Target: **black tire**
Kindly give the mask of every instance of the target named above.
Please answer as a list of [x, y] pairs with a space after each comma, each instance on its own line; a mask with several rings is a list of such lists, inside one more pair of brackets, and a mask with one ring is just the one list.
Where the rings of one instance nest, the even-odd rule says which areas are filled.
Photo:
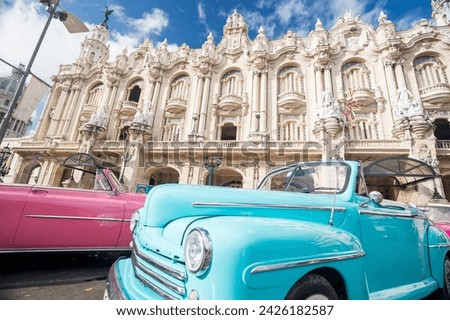
[[450, 298], [450, 259], [447, 255], [444, 262], [444, 286], [440, 291], [441, 294], [440, 295], [442, 299], [449, 300]]
[[304, 277], [294, 285], [287, 295], [285, 299], [288, 300], [338, 300], [338, 297], [334, 289], [328, 281], [323, 277], [319, 275], [313, 274], [309, 274]]

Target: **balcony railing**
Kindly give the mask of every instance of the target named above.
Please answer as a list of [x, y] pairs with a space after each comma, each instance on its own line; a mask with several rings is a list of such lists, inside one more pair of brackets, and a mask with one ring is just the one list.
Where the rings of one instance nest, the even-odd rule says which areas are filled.
[[446, 149], [446, 150], [450, 151], [450, 140], [437, 140], [436, 143], [436, 149], [442, 150]]
[[349, 91], [350, 92], [345, 92], [344, 95], [345, 99], [354, 99], [361, 103], [365, 104], [366, 105], [371, 103], [375, 101], [375, 94], [373, 90], [369, 88], [354, 88]]
[[167, 101], [167, 104], [164, 110], [170, 114], [174, 115], [185, 111], [187, 107], [187, 101], [186, 99], [176, 98], [172, 98]]
[[232, 94], [228, 94], [223, 96], [219, 98], [219, 108], [224, 111], [227, 112], [231, 112], [237, 109], [242, 107], [243, 101], [243, 97], [236, 95]]
[[426, 102], [433, 103], [445, 103], [450, 101], [450, 85], [446, 83], [439, 83], [423, 88], [419, 89], [419, 92], [422, 100]]
[[286, 109], [293, 110], [298, 108], [306, 104], [306, 95], [298, 91], [288, 91], [280, 94], [278, 94], [277, 98], [278, 102], [278, 106]]
[[128, 116], [132, 116], [136, 113], [138, 106], [138, 102], [132, 101], [124, 101], [122, 104], [121, 113], [124, 115]]
[[346, 148], [351, 149], [362, 149], [383, 150], [390, 151], [407, 148], [404, 142], [399, 140], [347, 140], [345, 144]]

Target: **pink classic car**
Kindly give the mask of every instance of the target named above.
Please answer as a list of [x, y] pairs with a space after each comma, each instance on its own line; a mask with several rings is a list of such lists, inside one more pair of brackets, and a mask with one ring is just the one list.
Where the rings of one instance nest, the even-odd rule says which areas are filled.
[[450, 236], [450, 206], [448, 205], [432, 205], [434, 206], [429, 206], [425, 211], [427, 216], [435, 223], [435, 225], [444, 231]]
[[96, 168], [95, 173], [95, 181], [93, 190], [32, 185], [8, 184], [0, 184], [0, 252], [29, 251], [88, 251], [111, 250], [130, 250], [131, 233], [129, 226], [130, 219], [133, 212], [142, 207], [145, 201], [145, 194], [139, 194], [126, 192], [122, 185], [111, 171], [106, 168]]

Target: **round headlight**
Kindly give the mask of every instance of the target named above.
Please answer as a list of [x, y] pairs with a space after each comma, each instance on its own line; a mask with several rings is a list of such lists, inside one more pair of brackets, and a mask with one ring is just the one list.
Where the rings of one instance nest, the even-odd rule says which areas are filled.
[[133, 233], [139, 221], [139, 211], [135, 211], [132, 215], [130, 221], [130, 229], [132, 233]]
[[207, 231], [201, 228], [195, 228], [187, 235], [184, 251], [185, 259], [185, 263], [188, 270], [193, 273], [199, 275], [205, 272], [209, 267], [211, 262], [212, 256], [212, 245], [210, 237]]

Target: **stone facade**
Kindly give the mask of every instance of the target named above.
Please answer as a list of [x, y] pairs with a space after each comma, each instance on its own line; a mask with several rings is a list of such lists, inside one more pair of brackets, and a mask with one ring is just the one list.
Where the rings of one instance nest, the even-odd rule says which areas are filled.
[[[60, 165], [66, 156], [79, 152], [87, 152], [117, 164], [118, 175], [131, 190], [141, 183], [156, 185], [166, 183], [207, 184], [210, 180], [214, 185], [253, 188], [268, 171], [285, 164], [305, 160], [340, 158], [359, 160], [366, 164], [379, 158], [391, 155], [403, 155], [423, 160], [432, 165], [444, 177], [435, 183], [440, 195], [450, 197], [450, 134], [450, 87], [447, 67], [450, 63], [450, 27], [448, 21], [449, 1], [432, 1], [434, 21], [422, 20], [409, 30], [399, 31], [382, 11], [376, 27], [364, 23], [348, 12], [328, 31], [318, 19], [313, 31], [303, 38], [289, 31], [279, 39], [269, 40], [261, 27], [255, 39], [250, 39], [244, 17], [236, 12], [229, 16], [223, 29], [223, 37], [218, 42], [209, 34], [201, 48], [193, 49], [184, 44], [174, 52], [168, 52], [166, 41], [157, 47], [147, 39], [133, 52], [124, 51], [110, 61], [108, 47], [108, 29], [99, 24], [81, 45], [79, 57], [74, 63], [62, 66], [53, 80], [52, 91], [33, 141], [25, 141], [14, 150], [21, 157], [14, 175], [15, 182], [27, 183], [38, 167], [38, 184], [60, 185], [71, 177], [71, 172]], [[430, 201], [436, 188], [429, 182], [421, 186], [421, 195], [413, 199], [409, 190], [402, 190], [394, 197], [422, 205]]]
[[[0, 126], [5, 121], [5, 117], [7, 113], [16, 91], [22, 75], [19, 71], [24, 69], [24, 65], [20, 65], [18, 70], [13, 69], [10, 75], [0, 76]], [[19, 105], [12, 115], [9, 125], [5, 134], [5, 137], [15, 138], [24, 136], [31, 125], [31, 117], [33, 110], [26, 110], [23, 106]]]

